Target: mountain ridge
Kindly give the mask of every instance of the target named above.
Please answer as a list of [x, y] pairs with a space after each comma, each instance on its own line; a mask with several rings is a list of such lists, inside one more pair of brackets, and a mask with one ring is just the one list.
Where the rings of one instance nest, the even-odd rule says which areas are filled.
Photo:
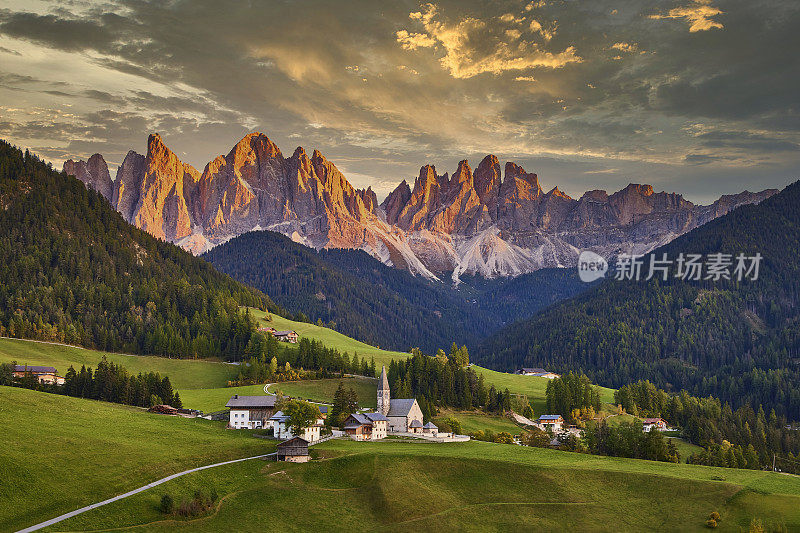
[[549, 267], [573, 266], [581, 249], [590, 249], [609, 258], [621, 253], [644, 253], [743, 204], [757, 203], [777, 192], [773, 189], [724, 196], [708, 206], [696, 205], [676, 193], [654, 192], [651, 185], [633, 184], [611, 194], [603, 190], [588, 191], [576, 200], [555, 187], [545, 193], [536, 176], [510, 160], [503, 169], [496, 155], [486, 155], [473, 171], [467, 160], [462, 160], [453, 174], [438, 174], [434, 165], [423, 164], [412, 188], [405, 179], [379, 204], [372, 188], [355, 189], [340, 170], [317, 149], [309, 156], [300, 146], [287, 158], [265, 134], [256, 131], [245, 136], [229, 152], [210, 161], [201, 173], [181, 160], [165, 146], [159, 134], [150, 135], [146, 157], [130, 150], [112, 182], [102, 155], [96, 153], [87, 162], [68, 160], [63, 169], [98, 191], [130, 222], [160, 238], [198, 254], [247, 231], [262, 229], [276, 230], [309, 247], [362, 249], [385, 263], [434, 280], [449, 273], [457, 285], [461, 274], [478, 274], [485, 277], [514, 276]]

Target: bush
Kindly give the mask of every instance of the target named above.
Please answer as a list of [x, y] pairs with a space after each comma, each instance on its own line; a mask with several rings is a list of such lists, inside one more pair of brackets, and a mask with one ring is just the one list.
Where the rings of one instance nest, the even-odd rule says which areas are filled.
[[159, 508], [162, 513], [167, 514], [172, 514], [175, 509], [174, 501], [172, 497], [168, 494], [163, 494]]
[[714, 511], [715, 512], [710, 513], [709, 518], [718, 522], [721, 520], [720, 514], [718, 512]]
[[706, 522], [706, 527], [711, 528], [717, 528], [717, 522], [713, 519], [708, 519]]

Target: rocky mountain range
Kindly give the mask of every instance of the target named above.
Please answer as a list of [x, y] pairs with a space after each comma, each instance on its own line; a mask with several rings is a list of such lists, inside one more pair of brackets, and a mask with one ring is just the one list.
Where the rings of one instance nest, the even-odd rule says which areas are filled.
[[543, 268], [574, 265], [580, 251], [588, 248], [608, 258], [621, 253], [645, 253], [743, 204], [756, 203], [778, 192], [774, 189], [723, 196], [708, 207], [691, 203], [678, 194], [653, 191], [652, 186], [632, 184], [613, 194], [600, 190], [589, 191], [576, 200], [555, 188], [545, 193], [536, 175], [509, 161], [503, 169], [495, 155], [486, 155], [474, 170], [465, 159], [452, 175], [438, 175], [433, 165], [422, 166], [412, 188], [405, 180], [379, 204], [372, 188], [355, 189], [341, 172], [316, 149], [310, 157], [301, 146], [288, 158], [262, 132], [245, 135], [226, 155], [220, 155], [206, 165], [202, 173], [179, 159], [163, 142], [158, 134], [149, 135], [146, 156], [130, 150], [112, 181], [107, 164], [99, 153], [84, 161], [66, 160], [63, 169], [106, 197], [127, 221], [155, 235], [198, 254], [252, 229], [271, 229], [313, 248], [361, 248], [387, 264], [436, 280], [447, 274], [457, 283], [462, 273], [479, 274], [485, 277], [514, 276]]

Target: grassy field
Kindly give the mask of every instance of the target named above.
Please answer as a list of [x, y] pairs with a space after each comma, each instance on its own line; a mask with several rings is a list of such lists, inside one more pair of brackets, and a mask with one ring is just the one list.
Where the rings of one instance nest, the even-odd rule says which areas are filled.
[[[459, 444], [363, 443], [334, 440], [315, 447], [311, 454], [323, 459], [302, 465], [255, 461], [222, 467], [179, 478], [162, 486], [61, 523], [53, 531], [97, 530], [143, 526], [149, 531], [195, 530], [200, 531], [294, 531], [317, 530], [343, 531], [379, 529], [393, 531], [519, 531], [542, 530], [597, 531], [639, 531], [646, 530], [701, 531], [711, 510], [722, 514], [721, 531], [745, 531], [753, 517], [761, 518], [768, 527], [790, 530], [800, 528], [800, 486], [796, 478], [768, 473], [599, 457], [548, 450], [477, 442]], [[167, 519], [156, 510], [162, 494], [169, 493], [177, 501], [190, 497], [195, 490], [214, 488], [222, 500], [208, 515], [191, 521]]]
[[392, 359], [407, 359], [411, 354], [402, 352], [384, 350], [353, 339], [343, 334], [327, 328], [307, 323], [294, 321], [272, 314], [272, 321], [266, 321], [266, 312], [250, 308], [251, 315], [259, 320], [261, 324], [281, 330], [295, 330], [300, 336], [321, 341], [327, 347], [334, 348], [342, 352], [346, 352], [352, 357], [356, 352], [361, 360], [365, 357], [374, 359], [379, 370], [382, 364], [388, 366]]
[[437, 425], [441, 419], [451, 417], [456, 419], [462, 424], [462, 433], [470, 434], [480, 430], [483, 431], [490, 430], [495, 433], [506, 431], [512, 435], [521, 433], [522, 429], [509, 419], [501, 416], [494, 416], [479, 412], [463, 411], [441, 410], [438, 415], [433, 421]]
[[14, 388], [0, 387], [0, 425], [3, 429], [3, 449], [0, 455], [0, 531], [13, 531], [129, 490], [176, 472], [219, 461], [267, 453], [275, 449], [271, 441], [252, 438], [247, 431], [226, 431], [223, 423], [150, 414], [141, 409]]
[[280, 391], [285, 395], [313, 401], [331, 403], [335, 392], [340, 382], [346, 388], [353, 388], [358, 397], [360, 407], [376, 408], [377, 402], [377, 380], [372, 380], [368, 378], [337, 378], [329, 379], [276, 383], [270, 386], [269, 391], [274, 392]]
[[79, 371], [81, 365], [95, 367], [104, 354], [112, 362], [123, 365], [130, 373], [153, 371], [169, 376], [174, 389], [188, 389], [218, 387], [224, 386], [228, 379], [234, 379], [239, 372], [236, 366], [214, 361], [179, 359], [171, 359], [153, 356], [137, 356], [97, 351], [83, 348], [16, 339], [0, 338], [0, 362], [9, 362], [13, 360], [20, 364], [54, 366], [62, 376], [71, 364]]

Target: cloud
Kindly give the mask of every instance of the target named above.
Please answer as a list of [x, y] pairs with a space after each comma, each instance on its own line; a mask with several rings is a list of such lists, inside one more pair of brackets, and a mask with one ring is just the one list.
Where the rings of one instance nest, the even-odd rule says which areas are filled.
[[[435, 48], [443, 53], [439, 60], [440, 64], [453, 78], [464, 79], [487, 73], [498, 75], [507, 71], [516, 71], [538, 68], [559, 69], [571, 63], [580, 63], [582, 59], [574, 46], [568, 46], [560, 51], [553, 52], [546, 50], [537, 42], [522, 38], [522, 34], [518, 28], [501, 27], [501, 23], [519, 24], [523, 19], [505, 14], [490, 21], [474, 17], [466, 17], [456, 22], [447, 21], [435, 4], [426, 4], [421, 11], [411, 13], [408, 18], [421, 23], [425, 32], [410, 32], [404, 29], [396, 32], [397, 42], [406, 50], [414, 51], [423, 48]], [[552, 35], [536, 21], [531, 30], [547, 37], [543, 40], [549, 41]]]
[[671, 9], [667, 14], [655, 14], [650, 16], [651, 19], [684, 19], [690, 23], [689, 32], [707, 31], [713, 29], [723, 29], [723, 24], [714, 20], [712, 18], [725, 13], [718, 8], [711, 5], [711, 0], [694, 0], [692, 4]]

